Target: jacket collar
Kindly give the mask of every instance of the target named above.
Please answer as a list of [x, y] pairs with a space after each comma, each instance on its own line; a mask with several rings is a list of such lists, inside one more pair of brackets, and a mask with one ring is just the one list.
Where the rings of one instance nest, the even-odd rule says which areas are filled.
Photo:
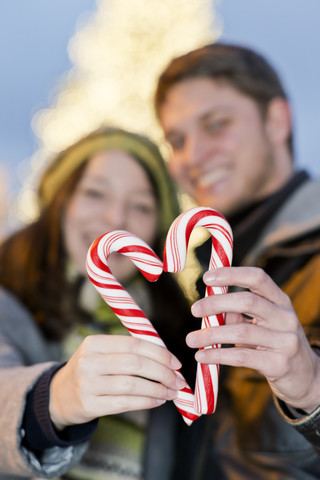
[[319, 202], [320, 194], [320, 180], [313, 180], [309, 179], [297, 188], [281, 206], [262, 230], [258, 239], [253, 248], [245, 258], [243, 263], [248, 264], [253, 264], [259, 256], [269, 249], [293, 241], [320, 230], [320, 206]]
[[[278, 192], [231, 218], [228, 218], [234, 234], [234, 265], [245, 264], [256, 264], [257, 257], [274, 247], [279, 247], [283, 244], [320, 230], [320, 206], [318, 200], [320, 192], [320, 180], [311, 180], [308, 174], [304, 171], [295, 173], [288, 183]], [[207, 264], [208, 253], [211, 249], [211, 239], [209, 238], [205, 243], [196, 248], [196, 255], [202, 266]]]

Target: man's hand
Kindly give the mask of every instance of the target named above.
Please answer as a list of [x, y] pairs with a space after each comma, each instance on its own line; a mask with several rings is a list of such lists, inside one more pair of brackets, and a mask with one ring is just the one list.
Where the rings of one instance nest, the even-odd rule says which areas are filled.
[[226, 312], [225, 325], [204, 329], [190, 333], [187, 337], [187, 344], [193, 348], [207, 347], [216, 344], [233, 344], [231, 348], [215, 348], [198, 351], [195, 356], [197, 361], [208, 364], [219, 364], [253, 368], [265, 376], [274, 394], [288, 404], [296, 408], [300, 408], [310, 413], [320, 404], [320, 359], [311, 348], [289, 298], [271, 279], [262, 269], [251, 267], [228, 267], [207, 271], [204, 276], [204, 282], [209, 286], [238, 286], [249, 290], [232, 293], [211, 295], [196, 302], [192, 308], [193, 316], [200, 317]]

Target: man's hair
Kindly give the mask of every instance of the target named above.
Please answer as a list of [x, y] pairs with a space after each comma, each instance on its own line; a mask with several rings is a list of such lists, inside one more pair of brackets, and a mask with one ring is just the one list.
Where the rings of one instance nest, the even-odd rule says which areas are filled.
[[[158, 115], [162, 105], [166, 100], [166, 96], [169, 90], [176, 84], [189, 79], [204, 77], [226, 83], [255, 101], [263, 116], [265, 115], [270, 101], [275, 98], [279, 97], [287, 100], [288, 98], [280, 79], [273, 67], [261, 55], [250, 49], [242, 46], [222, 43], [214, 43], [199, 48], [172, 60], [159, 78], [155, 94], [155, 108]], [[287, 142], [291, 153], [293, 149], [292, 132]]]

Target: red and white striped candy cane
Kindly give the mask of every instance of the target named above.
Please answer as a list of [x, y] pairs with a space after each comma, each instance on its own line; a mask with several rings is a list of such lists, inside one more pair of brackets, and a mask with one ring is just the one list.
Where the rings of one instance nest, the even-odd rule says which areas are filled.
[[[233, 244], [232, 231], [227, 221], [220, 213], [213, 209], [209, 208], [199, 207], [187, 211], [183, 213], [172, 223], [167, 236], [164, 255], [163, 267], [165, 271], [172, 272], [180, 272], [184, 268], [186, 260], [186, 254], [190, 237], [193, 229], [200, 226], [205, 228], [210, 232], [212, 239], [212, 248], [209, 266], [209, 269], [231, 265]], [[218, 391], [219, 365], [206, 365], [198, 363], [195, 390], [195, 410], [200, 414], [209, 414], [215, 412]], [[202, 328], [221, 325], [224, 323], [224, 314], [220, 314], [202, 318]], [[206, 286], [206, 295], [223, 293], [227, 291], [227, 287], [210, 287]], [[216, 345], [206, 348], [216, 348]]]
[[[108, 266], [108, 257], [113, 252], [117, 252], [129, 257], [141, 272], [149, 281], [156, 281], [163, 271], [162, 262], [155, 253], [146, 243], [136, 236], [126, 231], [112, 231], [101, 236], [93, 242], [88, 252], [87, 259], [87, 271], [90, 279], [94, 286], [105, 301], [116, 314], [124, 325], [132, 335], [152, 342], [163, 347], [166, 346], [149, 320], [130, 295], [115, 278]], [[188, 386], [179, 391], [174, 403], [188, 425], [198, 418], [199, 414], [194, 410], [194, 396], [191, 388]], [[181, 372], [177, 372], [182, 376]]]

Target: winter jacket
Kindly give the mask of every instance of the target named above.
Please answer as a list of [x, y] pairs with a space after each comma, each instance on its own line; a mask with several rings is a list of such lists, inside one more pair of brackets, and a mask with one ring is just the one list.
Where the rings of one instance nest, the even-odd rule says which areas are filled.
[[[197, 446], [195, 460], [181, 476], [195, 480], [213, 479], [218, 480], [258, 480], [262, 479], [283, 480], [308, 480], [320, 478], [320, 406], [309, 415], [294, 411], [273, 397], [271, 390], [265, 378], [256, 371], [247, 368], [231, 367], [222, 367], [219, 385], [218, 405], [215, 413], [205, 419], [203, 428], [195, 442]], [[266, 270], [270, 275], [289, 296], [298, 317], [303, 326], [310, 343], [318, 353], [320, 340], [320, 181], [307, 180], [294, 190], [276, 212], [265, 224], [250, 250], [242, 261], [242, 265], [258, 266]], [[175, 479], [181, 478], [176, 474]]]
[[[294, 411], [274, 398], [265, 378], [255, 371], [247, 368], [221, 366], [217, 407], [214, 414], [200, 417], [190, 428], [183, 425], [175, 426], [173, 441], [171, 429], [169, 440], [166, 436], [168, 428], [162, 408], [152, 410], [149, 436], [153, 441], [149, 442], [146, 460], [146, 472], [150, 475], [155, 465], [154, 480], [290, 480], [308, 480], [320, 478], [320, 406], [310, 416]], [[276, 211], [267, 216], [267, 221], [255, 218], [262, 226], [257, 237], [255, 228], [251, 247], [240, 264], [263, 267], [289, 296], [311, 344], [316, 350], [320, 343], [320, 203], [320, 181], [305, 180], [291, 192]], [[211, 240], [197, 250], [197, 254], [203, 269], [207, 269], [211, 246]], [[167, 445], [166, 466], [171, 465], [171, 473], [166, 476], [161, 466], [163, 462], [162, 449], [159, 445]], [[253, 233], [248, 228], [243, 235]], [[243, 221], [248, 225], [246, 216]]]
[[0, 421], [1, 442], [0, 451], [0, 479], [16, 480], [22, 478], [42, 477], [47, 478], [58, 476], [78, 462], [87, 446], [85, 442], [64, 449], [56, 447], [46, 450], [41, 459], [34, 453], [23, 447], [23, 439], [24, 433], [21, 427], [25, 404], [27, 395], [40, 376], [61, 358], [60, 345], [46, 341], [38, 329], [33, 319], [22, 305], [13, 296], [3, 289], [0, 289], [0, 404], [1, 408]]

